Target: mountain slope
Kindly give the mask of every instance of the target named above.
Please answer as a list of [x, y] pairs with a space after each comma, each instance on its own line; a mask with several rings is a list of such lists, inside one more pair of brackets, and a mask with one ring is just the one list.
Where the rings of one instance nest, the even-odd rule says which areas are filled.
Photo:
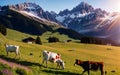
[[[96, 8], [96, 9], [91, 5], [85, 2], [82, 2], [71, 10], [66, 9], [62, 11], [58, 14], [52, 11], [52, 12], [45, 11], [38, 5], [34, 3], [26, 2], [25, 3], [13, 5], [5, 6], [1, 7], [0, 16], [0, 22], [4, 24], [6, 26], [10, 28], [14, 29], [27, 33], [31, 34], [40, 35], [45, 32], [48, 31], [57, 31], [57, 27], [59, 31], [59, 29], [63, 28], [63, 30], [67, 30], [69, 31], [70, 28], [71, 32], [70, 30], [71, 33], [72, 31], [73, 30], [77, 32], [78, 32], [78, 33], [76, 33], [78, 36], [76, 36], [76, 37], [80, 39], [80, 37], [77, 37], [82, 35], [87, 36], [104, 39], [108, 39], [115, 42], [116, 43], [120, 43], [119, 37], [118, 35], [120, 32], [119, 16], [120, 14], [118, 13], [109, 13], [99, 8]], [[65, 35], [67, 32], [67, 31], [64, 33]], [[79, 35], [78, 34], [79, 33], [81, 35]], [[63, 25], [58, 25], [61, 24]], [[66, 29], [67, 27], [68, 29]], [[67, 35], [69, 35], [68, 33]], [[115, 37], [112, 37], [113, 36]]]
[[[48, 31], [53, 32], [58, 32], [57, 29], [66, 29], [67, 32], [67, 29], [60, 25], [54, 22], [50, 21], [47, 20], [39, 17], [31, 13], [25, 11], [21, 11], [17, 10], [14, 9], [9, 6], [5, 6], [7, 7], [2, 7], [2, 11], [0, 11], [0, 23], [1, 23], [7, 27], [12, 29], [20, 31], [26, 33], [36, 35], [41, 35], [46, 32]], [[70, 29], [69, 31], [69, 34], [64, 33], [61, 33], [67, 35], [71, 38], [73, 38], [72, 36], [74, 35], [75, 36], [74, 39], [79, 39], [83, 36], [78, 33]], [[68, 35], [71, 34], [72, 34], [73, 31], [75, 33], [72, 35]]]
[[35, 3], [28, 2], [24, 2], [24, 3], [13, 5], [9, 5], [9, 7], [16, 10], [25, 12], [26, 11], [28, 13], [30, 13], [34, 15], [43, 19], [45, 19], [49, 21], [53, 21], [56, 22], [58, 21], [54, 18], [56, 17], [52, 15], [53, 12], [44, 11], [44, 9], [43, 9], [38, 5]]
[[85, 2], [81, 2], [80, 4], [75, 7], [71, 10], [66, 9], [60, 12], [56, 17], [56, 19], [62, 23], [65, 27], [72, 29], [86, 36], [94, 37], [104, 39], [108, 39], [114, 42], [115, 43], [119, 43], [120, 46], [120, 38], [119, 40], [120, 36], [117, 34], [120, 34], [120, 20], [119, 22], [120, 16], [119, 18], [120, 14], [120, 13], [109, 13], [99, 8], [96, 9], [87, 3]]
[[56, 19], [61, 22], [61, 23], [67, 27], [77, 31], [81, 29], [82, 26], [85, 26], [93, 24], [99, 24], [97, 23], [102, 20], [99, 19], [105, 17], [108, 13], [106, 11], [99, 9], [101, 8], [95, 9], [93, 8], [95, 7], [93, 7], [87, 3], [85, 2], [81, 2], [80, 4], [75, 7], [71, 10], [66, 9], [62, 11], [57, 15]]
[[49, 26], [48, 26], [41, 22], [39, 22], [35, 20], [25, 16], [21, 14], [20, 13], [10, 9], [7, 10], [2, 12], [0, 12], [1, 13], [5, 13], [1, 15], [0, 16], [0, 22], [7, 27], [13, 29], [23, 32], [33, 34], [41, 34], [46, 31], [51, 30], [53, 29]]

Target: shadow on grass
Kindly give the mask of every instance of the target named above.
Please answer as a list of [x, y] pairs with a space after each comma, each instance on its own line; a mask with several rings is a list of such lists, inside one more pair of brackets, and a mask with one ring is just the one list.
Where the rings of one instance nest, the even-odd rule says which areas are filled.
[[[25, 66], [34, 66], [32, 65], [39, 66], [41, 68], [42, 67], [47, 68], [39, 63], [35, 63], [26, 61], [22, 61], [18, 59], [8, 57], [4, 55], [0, 55], [0, 59], [1, 58], [9, 62], [13, 62], [17, 64], [19, 64]], [[83, 75], [81, 74], [75, 73], [67, 71], [68, 72], [65, 72], [61, 70], [55, 70], [56, 68], [47, 67], [52, 70], [43, 70], [41, 71], [48, 73], [54, 74], [58, 75], [56, 74], [65, 75]]]
[[34, 65], [42, 67], [43, 66], [39, 63], [35, 63], [26, 61], [21, 61], [20, 59], [10, 58], [4, 55], [0, 55], [0, 59], [1, 58], [9, 62], [13, 62], [18, 64], [26, 66], [30, 66]]
[[59, 75], [57, 74], [64, 75], [81, 75], [83, 74], [73, 73], [68, 71], [66, 72], [59, 70], [54, 71], [52, 70], [41, 70], [44, 72], [54, 74]]

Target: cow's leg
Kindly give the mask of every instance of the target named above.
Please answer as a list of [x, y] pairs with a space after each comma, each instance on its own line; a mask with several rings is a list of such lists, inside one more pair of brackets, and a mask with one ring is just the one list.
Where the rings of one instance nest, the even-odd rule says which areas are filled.
[[59, 66], [59, 64], [57, 63], [56, 70]]
[[100, 65], [100, 67], [101, 75], [105, 74], [104, 73], [103, 69], [103, 65]]
[[43, 59], [42, 64], [43, 66], [44, 62], [46, 62], [46, 66], [44, 67], [47, 67], [47, 60], [45, 59]]
[[44, 64], [45, 59], [43, 59], [42, 64]]
[[46, 67], [48, 67], [47, 64], [48, 64], [48, 60], [46, 60]]
[[47, 64], [48, 60], [44, 59], [43, 59], [42, 63], [43, 65], [45, 61], [46, 62], [46, 66], [47, 68]]
[[58, 68], [60, 69], [60, 63], [56, 63], [58, 64]]
[[85, 69], [82, 73], [82, 75], [83, 75], [86, 70]]
[[88, 69], [88, 75], [89, 75], [90, 71]]
[[60, 70], [60, 66], [61, 66], [59, 62], [59, 68]]
[[7, 54], [8, 57], [8, 51], [6, 52]]
[[14, 58], [18, 57], [17, 56], [17, 53], [15, 51], [15, 57]]
[[19, 58], [20, 60], [21, 54], [20, 56], [20, 52], [18, 52]]

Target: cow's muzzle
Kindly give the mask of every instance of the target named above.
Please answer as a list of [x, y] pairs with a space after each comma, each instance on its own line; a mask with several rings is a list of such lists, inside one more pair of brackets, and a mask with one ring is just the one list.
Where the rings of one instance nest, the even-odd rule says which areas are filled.
[[76, 66], [76, 64], [73, 65]]

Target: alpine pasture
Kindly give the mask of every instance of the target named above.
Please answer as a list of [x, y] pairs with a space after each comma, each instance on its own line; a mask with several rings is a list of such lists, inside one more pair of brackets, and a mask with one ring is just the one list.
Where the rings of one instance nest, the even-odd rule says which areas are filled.
[[[4, 35], [0, 34], [0, 74], [9, 75], [9, 74], [13, 75], [81, 75], [81, 74], [83, 70], [80, 66], [74, 66], [75, 59], [86, 60], [96, 61], [100, 61], [104, 62], [104, 72], [106, 72], [106, 75], [120, 75], [120, 47], [110, 46], [103, 45], [87, 44], [75, 43], [79, 40], [74, 40], [65, 35], [61, 35], [58, 33], [56, 33], [52, 34], [51, 32], [47, 32], [40, 36], [42, 43], [42, 45], [34, 44], [30, 44], [24, 43], [20, 40], [22, 39], [29, 36], [36, 38], [36, 36], [26, 34], [22, 33], [12, 30], [8, 29], [7, 36], [2, 36]], [[56, 64], [48, 62], [48, 68], [45, 68], [44, 63], [42, 66], [42, 51], [44, 50], [51, 51], [62, 54], [61, 55], [61, 58], [64, 60], [65, 64], [65, 68], [64, 70], [58, 69], [56, 69]], [[18, 57], [14, 58], [15, 57], [15, 53], [9, 53], [9, 56], [6, 55], [5, 47], [4, 45], [5, 43], [15, 45], [19, 45], [20, 47], [20, 60]], [[47, 42], [47, 38], [52, 35], [57, 37], [61, 40], [60, 41], [68, 40], [66, 39], [70, 39], [73, 41], [71, 42], [65, 42], [49, 43]], [[90, 71], [90, 75], [100, 75], [100, 71]], [[87, 72], [85, 72], [84, 75], [87, 75]], [[5, 73], [3, 72], [7, 72], [10, 74]]]

